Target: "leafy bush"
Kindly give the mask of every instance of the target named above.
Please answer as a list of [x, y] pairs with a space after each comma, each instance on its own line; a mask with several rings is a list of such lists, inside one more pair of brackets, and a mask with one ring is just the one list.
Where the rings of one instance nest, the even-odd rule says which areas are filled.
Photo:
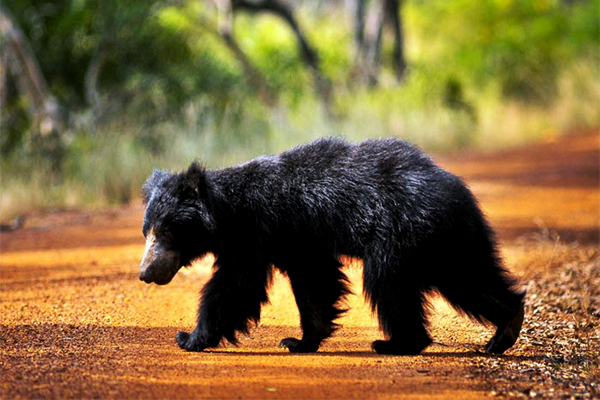
[[[316, 9], [304, 1], [297, 12], [308, 37], [318, 51], [323, 73], [332, 83], [335, 95], [329, 110], [323, 106], [314, 90], [314, 78], [302, 62], [295, 37], [285, 23], [272, 15], [242, 14], [235, 17], [234, 34], [242, 49], [278, 98], [274, 106], [264, 104], [248, 81], [238, 60], [218, 35], [215, 10], [206, 1], [186, 0], [177, 3], [142, 0], [75, 0], [59, 2], [36, 0], [13, 0], [8, 5], [26, 33], [54, 95], [69, 108], [73, 127], [67, 137], [62, 177], [46, 172], [50, 166], [33, 149], [28, 129], [27, 105], [10, 80], [1, 122], [0, 149], [2, 171], [0, 209], [2, 220], [30, 208], [128, 201], [138, 197], [139, 187], [153, 167], [180, 169], [196, 158], [213, 167], [229, 165], [265, 152], [276, 152], [323, 135], [342, 135], [354, 140], [370, 137], [404, 137], [434, 151], [449, 151], [462, 147], [494, 148], [550, 136], [557, 132], [600, 124], [598, 109], [600, 102], [600, 0], [581, 0], [568, 5], [560, 0], [411, 0], [402, 3], [409, 70], [401, 85], [385, 67], [378, 88], [366, 88], [357, 84], [353, 70], [355, 54], [351, 18], [329, 8]], [[104, 106], [98, 110], [87, 104], [84, 82], [91, 64], [101, 59], [98, 87]], [[392, 51], [386, 32], [382, 58], [389, 65]]]
[[562, 2], [551, 0], [514, 1], [510, 0], [483, 0], [475, 2], [468, 0], [457, 0], [450, 2], [439, 0], [408, 3], [407, 12], [412, 22], [413, 31], [420, 31], [421, 35], [415, 40], [417, 49], [414, 57], [449, 71], [477, 90], [483, 90], [489, 86], [497, 86], [502, 97], [527, 103], [548, 104], [557, 96], [559, 72], [569, 65], [573, 60], [598, 48], [600, 33], [597, 0], [582, 1], [568, 7]]

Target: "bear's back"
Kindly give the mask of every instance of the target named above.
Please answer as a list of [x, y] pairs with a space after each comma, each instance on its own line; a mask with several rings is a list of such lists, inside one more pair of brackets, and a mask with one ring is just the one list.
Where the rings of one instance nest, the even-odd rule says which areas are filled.
[[409, 143], [396, 139], [371, 139], [354, 144], [337, 137], [329, 137], [316, 140], [310, 143], [296, 147], [281, 154], [279, 159], [287, 168], [300, 169], [305, 173], [311, 171], [319, 175], [342, 169], [350, 170], [354, 173], [362, 171], [369, 173], [392, 173], [401, 170], [428, 168], [435, 168], [433, 162], [421, 150]]
[[[354, 243], [353, 238], [365, 238], [373, 236], [396, 236], [394, 241], [416, 242], [416, 237], [430, 231], [434, 221], [442, 217], [448, 210], [447, 195], [457, 189], [465, 190], [459, 180], [436, 166], [433, 161], [416, 147], [397, 139], [369, 140], [353, 144], [338, 138], [324, 138], [276, 155], [262, 156], [240, 165], [215, 172], [211, 179], [220, 194], [219, 198], [226, 212], [222, 217], [230, 221], [233, 231], [248, 231], [248, 238], [269, 237], [280, 245], [287, 242], [293, 243], [296, 237], [309, 237], [318, 242], [327, 242], [331, 237], [336, 238], [332, 245], [340, 253], [357, 255], [361, 252], [358, 247], [342, 246], [341, 243]], [[465, 197], [459, 193], [458, 199]]]

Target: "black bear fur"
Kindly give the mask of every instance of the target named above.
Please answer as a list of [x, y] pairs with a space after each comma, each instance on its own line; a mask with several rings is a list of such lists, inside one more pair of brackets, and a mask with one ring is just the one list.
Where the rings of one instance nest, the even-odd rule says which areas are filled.
[[196, 351], [218, 346], [223, 339], [236, 344], [236, 332], [247, 333], [251, 322], [259, 322], [262, 305], [268, 302], [268, 290], [275, 267], [289, 276], [299, 310], [303, 334], [302, 339], [286, 338], [279, 343], [293, 352], [315, 352], [337, 327], [335, 321], [344, 311], [339, 305], [350, 289], [338, 257], [345, 255], [363, 259], [364, 292], [387, 339], [375, 341], [371, 347], [380, 354], [418, 354], [432, 342], [427, 330], [426, 293], [438, 290], [457, 310], [482, 323], [492, 323], [496, 328], [496, 333], [485, 348], [490, 353], [503, 353], [517, 340], [523, 319], [523, 294], [515, 289], [515, 281], [502, 266], [493, 232], [486, 222], [474, 197], [461, 179], [440, 168], [417, 148], [398, 139], [370, 140], [353, 144], [337, 138], [325, 138], [277, 155], [262, 156], [238, 166], [217, 170], [207, 170], [194, 162], [187, 171], [177, 173], [155, 170], [143, 188], [146, 207], [143, 231], [148, 240], [140, 271], [140, 280], [167, 284], [181, 267], [210, 252], [216, 256], [214, 274], [203, 288], [197, 326], [191, 334], [180, 332], [176, 338], [181, 349]]

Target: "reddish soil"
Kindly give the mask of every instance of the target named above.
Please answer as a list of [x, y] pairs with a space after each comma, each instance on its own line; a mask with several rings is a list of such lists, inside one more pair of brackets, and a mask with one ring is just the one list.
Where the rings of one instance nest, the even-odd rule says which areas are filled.
[[[456, 315], [443, 301], [433, 298], [432, 331], [436, 343], [417, 357], [378, 356], [370, 350], [370, 342], [382, 336], [360, 294], [360, 263], [349, 259], [347, 272], [354, 283], [354, 295], [349, 298], [350, 311], [339, 321], [343, 326], [316, 354], [295, 355], [276, 347], [281, 338], [300, 335], [297, 310], [286, 278], [278, 274], [270, 294], [272, 304], [265, 307], [260, 325], [236, 347], [229, 345], [201, 353], [190, 353], [180, 350], [173, 339], [177, 331], [193, 329], [199, 290], [210, 275], [210, 258], [182, 272], [167, 286], [146, 285], [138, 280], [138, 264], [144, 248], [141, 226], [143, 207], [139, 205], [95, 211], [55, 213], [29, 216], [23, 230], [0, 234], [0, 398], [11, 398], [265, 398], [440, 398], [447, 399], [480, 398], [504, 393], [508, 378], [486, 374], [494, 365], [521, 366], [549, 352], [551, 339], [529, 340], [527, 335], [502, 357], [491, 357], [480, 352], [493, 331]], [[600, 238], [600, 143], [598, 131], [565, 137], [558, 141], [488, 155], [470, 154], [439, 160], [446, 168], [466, 178], [499, 234], [507, 267], [529, 288], [540, 277], [560, 272], [567, 261], [584, 253], [586, 262], [598, 269], [598, 245]], [[584, 397], [600, 396], [593, 388], [598, 366], [592, 362], [579, 377]], [[524, 333], [544, 322], [544, 314], [527, 317]], [[533, 388], [516, 385], [517, 395], [535, 397]], [[592, 311], [590, 318], [591, 332], [599, 332]], [[542, 380], [540, 390], [554, 382]], [[589, 303], [595, 301], [595, 292], [591, 292]], [[487, 362], [491, 367], [476, 369]]]

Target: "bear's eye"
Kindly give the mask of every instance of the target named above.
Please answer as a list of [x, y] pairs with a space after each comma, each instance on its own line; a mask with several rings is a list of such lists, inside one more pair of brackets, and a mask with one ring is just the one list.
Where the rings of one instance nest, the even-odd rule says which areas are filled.
[[173, 233], [169, 230], [163, 229], [154, 229], [153, 232], [157, 240], [164, 244], [164, 245], [168, 246], [174, 243], [175, 242]]

